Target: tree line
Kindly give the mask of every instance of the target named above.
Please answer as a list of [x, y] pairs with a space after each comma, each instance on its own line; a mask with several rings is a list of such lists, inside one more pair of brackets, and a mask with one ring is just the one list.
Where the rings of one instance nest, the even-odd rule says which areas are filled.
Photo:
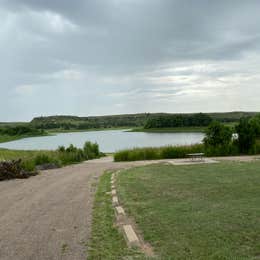
[[179, 127], [196, 127], [207, 126], [212, 122], [212, 118], [209, 115], [201, 113], [196, 113], [198, 114], [192, 114], [184, 115], [186, 114], [173, 115], [169, 114], [157, 116], [153, 116], [147, 119], [146, 124], [145, 122], [144, 128], [148, 129], [151, 128], [158, 128]]
[[14, 127], [4, 127], [0, 128], [0, 135], [18, 136], [25, 135], [40, 135], [44, 134], [44, 131], [41, 129], [37, 129], [33, 127], [29, 126], [16, 126]]

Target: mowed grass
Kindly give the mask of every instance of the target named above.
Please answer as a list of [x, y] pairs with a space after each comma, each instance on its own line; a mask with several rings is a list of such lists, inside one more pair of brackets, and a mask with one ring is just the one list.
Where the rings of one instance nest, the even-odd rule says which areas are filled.
[[91, 239], [90, 243], [88, 247], [88, 259], [93, 260], [101, 259], [112, 260], [123, 259], [126, 257], [137, 259], [142, 258], [142, 254], [136, 250], [128, 248], [122, 234], [120, 233], [115, 224], [115, 217], [114, 210], [112, 206], [111, 195], [107, 193], [111, 191], [111, 186], [110, 182], [111, 178], [111, 173], [107, 172], [100, 179], [95, 197], [94, 205], [93, 210], [92, 232]]
[[117, 186], [120, 200], [123, 204], [128, 214], [132, 216], [142, 231], [145, 240], [151, 243], [159, 259], [260, 259], [260, 162], [243, 163], [233, 162], [226, 162], [217, 164], [184, 166], [157, 165], [135, 168], [123, 171], [118, 175]]

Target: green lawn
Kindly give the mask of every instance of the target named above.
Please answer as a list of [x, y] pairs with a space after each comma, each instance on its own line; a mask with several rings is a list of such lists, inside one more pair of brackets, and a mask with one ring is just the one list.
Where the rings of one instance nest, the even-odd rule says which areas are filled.
[[106, 193], [111, 191], [111, 183], [110, 185], [111, 173], [106, 172], [100, 179], [97, 191], [95, 197], [93, 211], [92, 234], [90, 243], [88, 246], [88, 259], [91, 260], [103, 259], [110, 260], [124, 259], [124, 257], [135, 257], [134, 259], [143, 257], [137, 250], [132, 250], [128, 248], [122, 234], [120, 233], [115, 225], [115, 217], [114, 210], [112, 206], [111, 195]]
[[260, 162], [244, 163], [227, 162], [218, 164], [183, 166], [154, 165], [125, 170], [118, 175], [118, 187], [119, 199], [123, 204], [128, 214], [135, 218], [136, 223], [143, 232], [145, 240], [151, 243], [159, 259], [260, 259]]

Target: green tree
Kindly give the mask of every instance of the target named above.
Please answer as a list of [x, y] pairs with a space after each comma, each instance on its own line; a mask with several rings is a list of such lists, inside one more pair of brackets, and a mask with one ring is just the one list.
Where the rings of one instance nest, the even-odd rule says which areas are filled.
[[240, 152], [245, 153], [251, 152], [249, 151], [252, 150], [254, 146], [256, 141], [257, 131], [256, 125], [252, 121], [247, 118], [241, 118], [238, 125], [237, 124], [236, 129], [238, 136], [238, 144]]
[[260, 114], [257, 115], [250, 119], [250, 123], [254, 129], [257, 136], [260, 136]]
[[211, 146], [215, 147], [222, 146], [226, 146], [230, 144], [232, 135], [232, 132], [230, 128], [221, 124], [221, 123], [217, 121], [213, 121], [209, 126], [206, 131], [206, 136], [204, 139], [204, 144], [207, 146]]

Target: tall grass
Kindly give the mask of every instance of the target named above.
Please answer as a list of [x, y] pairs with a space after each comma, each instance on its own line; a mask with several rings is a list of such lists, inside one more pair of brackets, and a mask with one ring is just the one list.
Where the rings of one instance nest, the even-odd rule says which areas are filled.
[[[194, 153], [203, 153], [207, 156], [235, 156], [240, 154], [238, 147], [235, 142], [225, 146], [218, 146], [214, 147], [210, 146], [206, 146], [203, 144], [197, 144], [186, 146], [170, 146], [160, 147], [154, 148], [156, 147], [135, 148], [131, 149], [118, 151], [114, 155], [114, 161], [118, 162], [121, 161], [131, 161], [146, 160], [167, 159], [182, 158], [186, 158], [187, 154]], [[254, 148], [249, 151], [249, 154], [253, 155], [256, 154], [260, 154], [260, 140], [258, 140], [255, 145]]]
[[114, 161], [127, 161], [148, 160], [162, 159], [175, 158], [183, 158], [187, 157], [187, 154], [192, 153], [196, 153], [205, 152], [204, 145], [202, 144], [194, 144], [196, 145], [182, 146], [169, 146], [156, 148], [154, 147], [136, 148], [127, 150], [123, 150], [119, 151], [114, 154]]
[[72, 145], [66, 148], [63, 146], [59, 147], [56, 151], [16, 151], [4, 149], [0, 149], [0, 160], [13, 160], [22, 159], [22, 168], [27, 171], [35, 171], [36, 166], [48, 164], [52, 164], [58, 167], [80, 162], [92, 159], [101, 157], [103, 154], [99, 151], [99, 147], [97, 143], [86, 142], [83, 149], [76, 147]]

